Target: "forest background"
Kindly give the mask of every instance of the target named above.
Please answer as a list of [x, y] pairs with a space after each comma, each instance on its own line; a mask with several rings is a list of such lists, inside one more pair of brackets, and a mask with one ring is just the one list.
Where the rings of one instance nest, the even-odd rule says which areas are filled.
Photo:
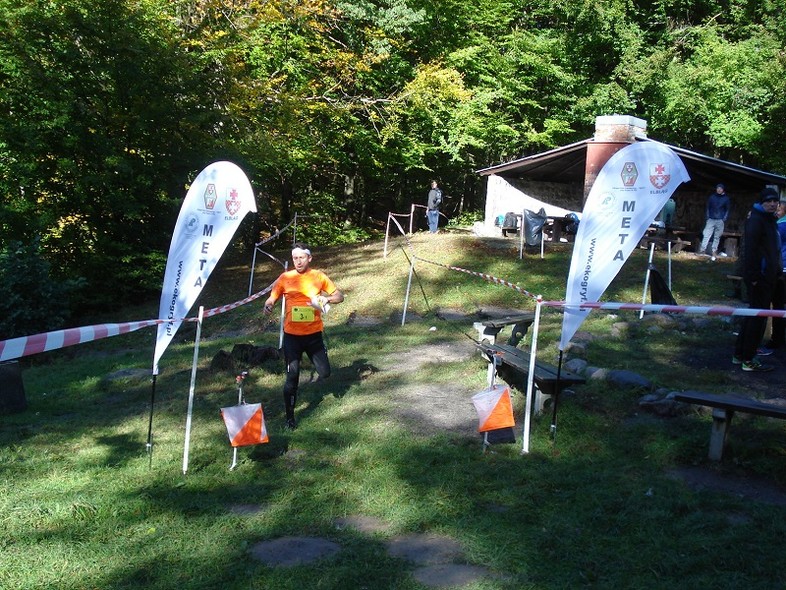
[[449, 216], [469, 218], [483, 208], [484, 184], [475, 170], [590, 137], [596, 116], [618, 113], [645, 118], [652, 138], [771, 172], [785, 174], [786, 62], [784, 51], [786, 0], [553, 0], [188, 0], [0, 0], [0, 339], [52, 329], [159, 293], [171, 232], [189, 182], [210, 162], [227, 159], [243, 167], [257, 195], [258, 216], [245, 220], [236, 248], [247, 248], [297, 215], [307, 216], [302, 236], [316, 245], [347, 243], [373, 236], [390, 212], [409, 212], [411, 202], [423, 203], [432, 177], [441, 183]]

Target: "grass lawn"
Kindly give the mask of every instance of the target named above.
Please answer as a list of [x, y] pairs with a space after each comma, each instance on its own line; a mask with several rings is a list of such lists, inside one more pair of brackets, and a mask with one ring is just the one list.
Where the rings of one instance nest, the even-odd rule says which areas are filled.
[[[272, 360], [251, 372], [244, 389], [247, 400], [264, 404], [271, 442], [239, 450], [240, 466], [229, 471], [232, 453], [218, 408], [237, 402], [234, 373], [209, 370], [212, 357], [238, 343], [277, 346], [277, 332], [269, 326], [258, 301], [204, 321], [197, 376], [188, 474], [182, 474], [185, 419], [193, 355], [193, 328], [184, 327], [163, 356], [156, 385], [153, 458], [145, 452], [151, 392], [150, 378], [143, 375], [152, 362], [154, 331], [140, 331], [21, 360], [29, 410], [0, 420], [0, 587], [5, 590], [62, 589], [419, 589], [411, 563], [390, 556], [384, 543], [393, 536], [420, 532], [451, 537], [462, 547], [465, 563], [485, 567], [492, 575], [465, 587], [475, 590], [594, 588], [786, 588], [781, 560], [786, 536], [786, 507], [709, 489], [695, 490], [671, 474], [682, 468], [701, 468], [719, 476], [761, 478], [774, 485], [786, 485], [786, 425], [757, 419], [734, 424], [735, 454], [718, 466], [705, 461], [711, 419], [692, 414], [662, 419], [639, 411], [636, 395], [598, 383], [587, 384], [560, 402], [558, 439], [549, 439], [550, 416], [534, 418], [530, 453], [522, 456], [519, 445], [499, 445], [482, 454], [478, 437], [435, 431], [414, 432], [390, 413], [401, 374], [368, 368], [382, 366], [384, 358], [435, 342], [434, 325], [441, 343], [465, 342], [473, 321], [440, 321], [446, 309], [469, 315], [492, 307], [532, 310], [532, 301], [517, 291], [447, 267], [454, 266], [506, 279], [547, 300], [563, 300], [570, 253], [566, 245], [518, 258], [514, 243], [502, 249], [462, 232], [414, 235], [412, 251], [395, 239], [385, 259], [381, 241], [315, 252], [313, 266], [326, 270], [348, 297], [328, 315], [327, 334], [334, 374], [326, 384], [302, 388], [297, 431], [283, 430], [283, 366]], [[664, 387], [724, 392], [729, 378], [712, 366], [689, 360], [692, 352], [730, 339], [731, 325], [721, 318], [684, 331], [631, 331], [627, 339], [608, 336], [616, 322], [637, 320], [637, 315], [592, 313], [580, 330], [593, 335], [585, 352], [591, 365], [634, 370]], [[712, 264], [686, 253], [672, 260], [673, 292], [680, 305], [728, 305], [725, 276], [734, 266], [729, 259]], [[323, 537], [341, 545], [337, 555], [313, 564], [282, 568], [265, 566], [249, 555], [257, 542], [289, 536]], [[238, 301], [248, 294], [249, 256], [222, 263], [197, 304], [213, 307]], [[482, 390], [487, 369], [478, 361], [419, 365], [406, 376], [414, 383], [459, 383]], [[641, 302], [647, 251], [637, 250], [603, 297], [611, 301]], [[557, 310], [546, 310], [541, 327], [539, 355], [550, 363], [556, 358], [561, 318]], [[386, 525], [372, 533], [336, 526], [337, 518], [367, 516]], [[120, 322], [156, 317], [157, 301], [101, 320]], [[265, 288], [281, 270], [262, 260], [255, 271], [255, 291]], [[400, 323], [412, 254], [430, 262], [417, 261], [406, 325]], [[142, 370], [143, 377], [105, 378], [127, 368]], [[665, 277], [666, 256], [658, 251], [655, 262]], [[379, 320], [365, 326], [358, 318]]]

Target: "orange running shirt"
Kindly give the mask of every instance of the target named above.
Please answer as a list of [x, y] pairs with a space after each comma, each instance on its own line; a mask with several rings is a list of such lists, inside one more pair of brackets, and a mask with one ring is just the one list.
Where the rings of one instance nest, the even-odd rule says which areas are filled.
[[311, 306], [311, 299], [324, 292], [329, 295], [336, 291], [337, 287], [322, 271], [310, 269], [301, 274], [294, 269], [281, 274], [272, 289], [271, 293], [277, 301], [282, 295], [286, 296], [285, 307], [284, 332], [295, 335], [309, 335], [323, 330], [322, 314], [319, 310]]

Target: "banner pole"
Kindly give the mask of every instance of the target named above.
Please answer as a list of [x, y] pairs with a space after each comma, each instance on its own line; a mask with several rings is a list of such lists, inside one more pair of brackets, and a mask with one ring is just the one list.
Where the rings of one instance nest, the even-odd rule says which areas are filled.
[[157, 374], [154, 373], [152, 379], [151, 391], [150, 410], [146, 448], [149, 460], [149, 467], [152, 467], [152, 456], [153, 446], [152, 439], [153, 417], [154, 406], [156, 386]]
[[[247, 372], [243, 372], [235, 378], [238, 386], [238, 405], [241, 405], [243, 402], [243, 381]], [[229, 469], [230, 471], [235, 469], [237, 465], [238, 448], [235, 446], [233, 449], [233, 456], [232, 463]]]
[[563, 350], [559, 350], [559, 358], [557, 372], [557, 376], [554, 393], [553, 394], [553, 402], [552, 421], [550, 431], [551, 437], [553, 442], [556, 442], [556, 433], [557, 427], [556, 423], [557, 419], [557, 409], [560, 392], [560, 379], [563, 360]]
[[[653, 242], [650, 247], [647, 269], [645, 275], [645, 280], [643, 292], [642, 297], [642, 305], [646, 304], [646, 295], [647, 293], [650, 275], [650, 267], [653, 260], [655, 244]], [[644, 315], [644, 310], [642, 309], [639, 315], [639, 319], [642, 319]]]
[[523, 259], [524, 245], [524, 238], [525, 230], [524, 226], [525, 220], [526, 210], [522, 210], [521, 222], [519, 230], [520, 230], [520, 239], [519, 256], [520, 260]]
[[416, 208], [414, 203], [412, 203], [411, 206], [410, 220], [409, 229], [409, 235], [412, 235], [413, 231], [414, 218], [415, 212], [415, 208]]
[[545, 242], [545, 221], [544, 223], [541, 227], [541, 249], [540, 256], [542, 260], [544, 258]]
[[190, 385], [186, 426], [183, 461], [183, 474], [185, 475], [188, 469], [190, 442], [190, 435], [192, 419], [196, 374], [202, 323], [204, 315], [204, 306], [200, 306], [198, 315], [194, 351]]
[[530, 355], [530, 361], [527, 382], [527, 386], [524, 423], [522, 437], [522, 454], [528, 454], [529, 450], [530, 428], [534, 386], [534, 377], [536, 361], [537, 341], [539, 330], [539, 325], [542, 306], [542, 296], [538, 296], [536, 300], [535, 317], [533, 325], [533, 331]]
[[668, 254], [668, 285], [670, 292], [672, 289], [672, 248], [671, 250], [672, 242], [670, 241], [667, 242]]
[[[280, 314], [279, 340], [279, 346], [277, 347], [281, 350], [283, 346], [284, 325], [285, 319], [286, 299], [286, 295], [283, 295], [281, 299], [282, 299]], [[288, 269], [288, 261], [285, 261], [284, 266], [285, 273]]]

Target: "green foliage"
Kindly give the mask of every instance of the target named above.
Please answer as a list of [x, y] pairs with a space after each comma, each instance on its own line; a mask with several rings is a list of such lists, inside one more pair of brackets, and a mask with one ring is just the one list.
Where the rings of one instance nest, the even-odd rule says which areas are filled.
[[16, 241], [11, 241], [0, 250], [0, 340], [49, 331], [62, 328], [71, 311], [69, 297], [78, 281], [58, 281], [53, 275], [50, 263], [43, 256], [38, 240], [26, 244]]
[[484, 216], [483, 211], [463, 211], [462, 213], [451, 218], [448, 223], [449, 226], [461, 227], [472, 226], [475, 222], [483, 220]]
[[[478, 168], [589, 137], [597, 115], [623, 113], [647, 119], [650, 136], [763, 169], [786, 172], [786, 154], [772, 147], [786, 142], [786, 65], [781, 55], [786, 36], [783, 0], [723, 2], [719, 0], [558, 0], [548, 3], [525, 0], [385, 0], [317, 0], [220, 3], [182, 0], [67, 0], [60, 2], [0, 0], [0, 175], [0, 244], [40, 234], [42, 251], [57, 261], [56, 274], [89, 281], [78, 305], [98, 307], [147, 294], [167, 247], [179, 204], [191, 177], [218, 158], [235, 161], [247, 172], [259, 197], [261, 223], [273, 227], [289, 221], [297, 210], [325, 216], [317, 238], [331, 244], [364, 237], [392, 211], [405, 211], [425, 198], [424, 188], [433, 176], [467, 209], [482, 209], [484, 192]], [[127, 287], [118, 293], [110, 287], [120, 281]]]
[[777, 81], [784, 73], [783, 65], [778, 58], [782, 46], [768, 33], [760, 31], [748, 39], [738, 42], [730, 42], [724, 39], [719, 28], [707, 26], [697, 30], [684, 38], [686, 58], [671, 65], [665, 88], [665, 109], [662, 116], [677, 128], [691, 131], [697, 135], [702, 147], [713, 145], [718, 149], [731, 154], [745, 152], [762, 158], [768, 150], [761, 142], [762, 131], [773, 123], [769, 114], [781, 99], [775, 95]]
[[331, 246], [345, 244], [352, 244], [368, 240], [373, 236], [370, 230], [358, 227], [348, 223], [338, 224], [328, 221], [311, 221], [304, 225], [298, 232], [298, 239], [314, 246]]
[[0, 2], [0, 110], [11, 115], [0, 118], [0, 142], [7, 154], [0, 171], [0, 201], [7, 212], [2, 217], [3, 240], [21, 239], [31, 235], [41, 235], [41, 247], [58, 260], [58, 273], [68, 277], [87, 277], [92, 293], [100, 300], [122, 303], [125, 292], [115, 292], [113, 285], [126, 279], [133, 270], [125, 264], [166, 248], [174, 219], [168, 198], [181, 195], [189, 174], [202, 163], [211, 146], [210, 132], [217, 119], [213, 89], [220, 88], [178, 43], [174, 30], [158, 2], [94, 2], [90, 0], [74, 0], [64, 3]]

